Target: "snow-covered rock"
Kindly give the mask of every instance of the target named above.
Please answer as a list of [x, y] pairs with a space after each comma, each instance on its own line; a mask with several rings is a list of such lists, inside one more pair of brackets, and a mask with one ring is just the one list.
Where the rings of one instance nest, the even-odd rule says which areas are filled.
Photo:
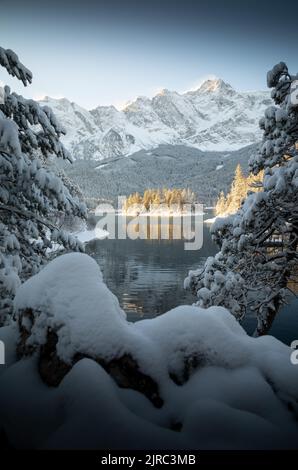
[[265, 109], [271, 102], [269, 92], [265, 91], [249, 92], [237, 92], [231, 86], [220, 79], [205, 81], [199, 89], [180, 94], [176, 92], [165, 89], [150, 99], [146, 97], [139, 97], [125, 106], [122, 110], [118, 110], [113, 106], [99, 106], [93, 110], [88, 111], [64, 98], [56, 99], [45, 97], [41, 104], [52, 107], [55, 113], [63, 124], [67, 131], [67, 135], [63, 139], [66, 146], [75, 158], [94, 159], [101, 159], [126, 154], [131, 154], [141, 149], [150, 149], [162, 144], [182, 144], [192, 146], [204, 150], [215, 150], [220, 151], [235, 150], [260, 140], [261, 132], [258, 127], [258, 122]]
[[[298, 440], [297, 415], [298, 381], [297, 371], [290, 361], [290, 348], [270, 336], [255, 338], [249, 337], [235, 319], [226, 309], [219, 307], [204, 309], [183, 305], [156, 318], [129, 323], [116, 298], [105, 285], [99, 268], [94, 260], [84, 254], [69, 254], [57, 258], [19, 288], [15, 301], [15, 309], [21, 333], [19, 338], [15, 324], [0, 330], [0, 339], [9, 337], [12, 344], [24, 342], [32, 348], [16, 362], [10, 351], [10, 362], [1, 374], [0, 403], [0, 426], [11, 445], [18, 447], [57, 448], [226, 449], [296, 448]], [[47, 336], [54, 331], [57, 337], [51, 357], [52, 363], [57, 359], [69, 366], [54, 388], [43, 384], [38, 375], [42, 353], [48, 347]], [[156, 385], [161, 401], [155, 402], [145, 392], [146, 388], [130, 386], [133, 373], [138, 373], [140, 379]], [[118, 367], [117, 374], [101, 361], [114, 361], [124, 356], [134, 358], [134, 368]], [[30, 309], [31, 315], [25, 315]]]

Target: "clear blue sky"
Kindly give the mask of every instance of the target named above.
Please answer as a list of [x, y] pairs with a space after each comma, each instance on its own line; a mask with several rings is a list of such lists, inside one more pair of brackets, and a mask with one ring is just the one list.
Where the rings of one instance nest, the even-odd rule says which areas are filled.
[[284, 60], [293, 72], [298, 72], [298, 4], [287, 0], [277, 1], [250, 0], [244, 1], [221, 0], [203, 1], [152, 0], [148, 1], [123, 0], [71, 1], [64, 0], [47, 2], [35, 1], [0, 0], [0, 17], [1, 46], [13, 49], [34, 75], [33, 84], [26, 90], [1, 70], [0, 80], [8, 84], [16, 91], [28, 97], [38, 98], [44, 95], [56, 97], [66, 97], [89, 109], [101, 105], [113, 104], [117, 106], [140, 95], [152, 96], [160, 88], [182, 91], [193, 88], [209, 75], [220, 77], [239, 90], [266, 89], [266, 71], [277, 62]]

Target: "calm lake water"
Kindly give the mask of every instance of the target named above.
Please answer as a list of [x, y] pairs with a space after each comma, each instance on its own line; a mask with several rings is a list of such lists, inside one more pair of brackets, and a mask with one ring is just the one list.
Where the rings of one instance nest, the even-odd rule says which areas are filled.
[[[179, 305], [194, 303], [196, 299], [189, 291], [185, 291], [183, 287], [184, 280], [189, 270], [196, 269], [204, 264], [207, 257], [215, 254], [219, 250], [211, 240], [209, 224], [203, 224], [203, 245], [200, 250], [192, 251], [185, 251], [184, 246], [185, 239], [173, 239], [167, 240], [157, 239], [135, 240], [127, 239], [123, 240], [115, 239], [94, 240], [88, 243], [86, 250], [100, 265], [106, 283], [109, 288], [117, 297], [121, 306], [126, 313], [129, 321], [136, 321], [145, 318], [151, 318], [161, 314]], [[289, 304], [283, 307], [277, 316], [271, 329], [270, 333], [288, 344], [293, 340], [298, 338], [298, 299], [291, 295]], [[245, 318], [243, 325], [249, 334], [253, 332], [255, 325], [255, 318]], [[116, 222], [116, 229], [119, 224], [124, 224], [123, 216], [118, 216]], [[170, 220], [169, 233], [172, 233], [172, 224]], [[212, 217], [210, 213], [205, 215], [205, 218]]]

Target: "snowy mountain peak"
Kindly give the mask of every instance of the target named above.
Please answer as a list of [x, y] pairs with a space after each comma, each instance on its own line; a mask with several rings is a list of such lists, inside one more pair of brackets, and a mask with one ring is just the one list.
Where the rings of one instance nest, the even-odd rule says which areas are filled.
[[128, 110], [132, 108], [137, 107], [144, 105], [150, 104], [151, 103], [151, 99], [145, 96], [138, 96], [135, 100], [131, 100], [127, 102], [126, 103], [121, 109], [123, 111]]
[[100, 105], [90, 111], [91, 112], [99, 112], [103, 111], [108, 112], [118, 112], [115, 106], [113, 105]]
[[[142, 103], [146, 103], [150, 102], [150, 98], [149, 98], [145, 96], [141, 95], [142, 96], [138, 96], [135, 101]], [[132, 103], [133, 103], [133, 101], [129, 102]]]
[[48, 104], [55, 103], [60, 103], [66, 105], [70, 105], [72, 104], [71, 101], [64, 97], [58, 98], [53, 98], [49, 96], [43, 96], [45, 97], [41, 100], [39, 101], [42, 103], [50, 103]]
[[162, 89], [158, 92], [156, 96], [160, 96], [159, 95], [161, 96], [170, 95], [176, 92], [173, 92], [166, 88], [164, 88]]
[[203, 82], [203, 83], [196, 92], [203, 93], [226, 92], [234, 92], [234, 91], [230, 84], [229, 84], [225, 82], [221, 79], [219, 78], [215, 78], [217, 79], [209, 79]]

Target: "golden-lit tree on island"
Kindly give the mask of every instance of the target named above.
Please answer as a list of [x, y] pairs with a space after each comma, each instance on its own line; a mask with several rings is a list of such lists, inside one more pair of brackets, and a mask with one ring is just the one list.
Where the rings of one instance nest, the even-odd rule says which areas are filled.
[[247, 177], [243, 173], [240, 164], [238, 164], [235, 171], [235, 175], [229, 193], [225, 196], [223, 192], [221, 192], [217, 201], [215, 208], [215, 213], [217, 216], [221, 216], [235, 213], [241, 206], [242, 201], [244, 200], [249, 192], [257, 192], [262, 189], [263, 171], [262, 171], [257, 175], [253, 175], [251, 172]]

